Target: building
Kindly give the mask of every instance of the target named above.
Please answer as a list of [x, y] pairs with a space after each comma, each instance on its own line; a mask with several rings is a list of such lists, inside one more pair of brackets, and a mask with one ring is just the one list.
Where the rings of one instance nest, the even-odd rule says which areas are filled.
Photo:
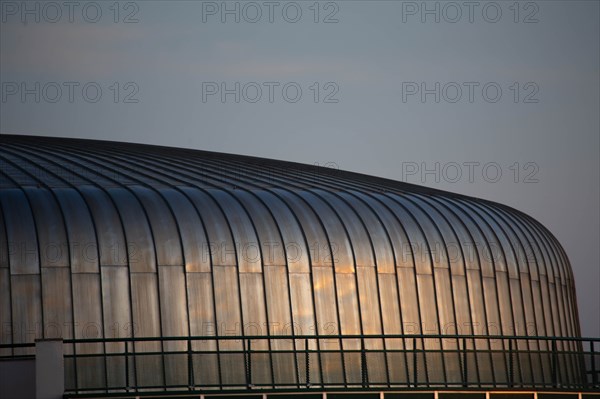
[[451, 389], [527, 388], [589, 390], [588, 364], [596, 356], [583, 357], [573, 275], [565, 251], [547, 229], [529, 216], [499, 203], [340, 170], [258, 158], [174, 148], [89, 140], [4, 135], [0, 137], [0, 321], [2, 328], [0, 355], [9, 360], [33, 354], [35, 339], [63, 339], [65, 388], [68, 393], [183, 390], [388, 389], [420, 388]]

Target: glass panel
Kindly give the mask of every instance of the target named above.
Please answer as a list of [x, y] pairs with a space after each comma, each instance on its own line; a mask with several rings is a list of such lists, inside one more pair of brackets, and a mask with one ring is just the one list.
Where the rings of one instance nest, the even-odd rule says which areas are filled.
[[[265, 266], [264, 269], [265, 288], [267, 304], [270, 335], [287, 335], [292, 333], [293, 329], [291, 322], [290, 307], [287, 276], [287, 272], [285, 266]], [[275, 383], [280, 382], [295, 383], [295, 367], [296, 361], [292, 353], [273, 355], [273, 364]], [[271, 344], [272, 351], [285, 350], [292, 350], [294, 347], [293, 340], [274, 340]]]
[[499, 308], [496, 290], [496, 282], [494, 278], [484, 277], [483, 280], [483, 296], [486, 308], [487, 322], [486, 324], [488, 333], [491, 335], [499, 335], [501, 331], [501, 322], [499, 316]]
[[22, 274], [39, 274], [39, 256], [37, 238], [33, 217], [26, 197], [21, 190], [13, 189], [4, 189], [0, 191], [0, 201], [4, 215], [6, 226], [8, 249], [8, 255], [10, 266], [11, 275]]
[[471, 317], [471, 313], [469, 293], [467, 286], [466, 276], [460, 275], [454, 275], [451, 277], [452, 281], [452, 293], [455, 306], [456, 318], [456, 327], [449, 326], [445, 329], [445, 333], [452, 334], [456, 333], [461, 334], [473, 334], [473, 327]]
[[[42, 315], [41, 302], [40, 279], [40, 275], [12, 275], [10, 283], [12, 296], [12, 311], [13, 343], [27, 343], [43, 337], [43, 326], [41, 325]], [[14, 355], [34, 354], [34, 348], [15, 348]]]
[[431, 275], [417, 275], [417, 283], [420, 306], [420, 310], [422, 321], [423, 334], [439, 334], [440, 332], [439, 328], [438, 311], [436, 301], [436, 295], [434, 285], [434, 281]]
[[181, 241], [183, 246], [184, 259], [187, 272], [210, 272], [210, 253], [208, 245], [208, 241], [205, 234], [203, 224], [196, 210], [193, 205], [181, 192], [171, 189], [164, 189], [161, 192], [165, 199], [169, 204], [175, 216], [179, 228]]
[[[104, 191], [91, 186], [89, 187], [83, 187], [79, 190], [82, 193], [85, 204], [81, 200], [81, 206], [89, 206], [95, 226], [98, 242], [98, 248], [100, 255], [100, 261], [101, 265], [119, 265], [126, 266], [128, 261], [127, 246], [125, 242], [123, 229], [119, 215], [114, 205], [111, 200]], [[85, 262], [85, 264], [81, 264], [81, 269], [92, 271], [94, 270], [94, 262]], [[72, 203], [75, 204], [80, 201], [76, 200], [75, 196], [71, 196], [68, 201], [64, 203], [65, 208]], [[93, 248], [88, 249], [86, 244], [86, 247], [81, 249], [86, 254], [93, 254]], [[89, 233], [85, 233], [84, 243], [91, 242]], [[73, 216], [79, 216], [79, 214]]]
[[[330, 249], [333, 255], [334, 265], [336, 273], [354, 273], [354, 268], [353, 251], [347, 235], [339, 218], [324, 201], [311, 192], [299, 192], [299, 195], [306, 200], [318, 215], [327, 232], [328, 241], [319, 244], [318, 249], [320, 253], [322, 248], [325, 252]], [[314, 253], [314, 246], [311, 248]]]
[[374, 268], [368, 267], [358, 267], [357, 270], [358, 288], [360, 303], [360, 307], [362, 318], [362, 326], [363, 333], [368, 335], [373, 334], [382, 334], [381, 319], [381, 314], [377, 276]]
[[538, 328], [538, 333], [541, 335], [547, 335], [546, 330], [544, 317], [543, 300], [541, 291], [540, 286], [540, 281], [532, 281], [532, 293], [534, 300], [534, 307], [535, 311], [536, 325]]
[[523, 250], [524, 254], [524, 258], [522, 270], [529, 272], [532, 280], [539, 280], [539, 273], [546, 273], [540, 270], [539, 266], [543, 259], [538, 246], [533, 240], [531, 236], [524, 227], [521, 221], [518, 220], [507, 214], [513, 228], [513, 231], [518, 238], [519, 243]]
[[[185, 279], [183, 270], [183, 266], [176, 267], [166, 266], [159, 266], [159, 289], [160, 297], [162, 336], [170, 337], [183, 336], [189, 335]], [[186, 385], [188, 381], [188, 363], [187, 355], [165, 355], [166, 385]], [[167, 352], [174, 351], [187, 351], [187, 341], [167, 341], [163, 343], [163, 350]]]
[[521, 284], [523, 300], [523, 307], [526, 325], [525, 323], [525, 328], [527, 335], [540, 335], [537, 328], [535, 317], [534, 301], [533, 297], [531, 281], [530, 277], [528, 273], [522, 272], [521, 275]]
[[[436, 297], [434, 285], [433, 276], [428, 274], [417, 275], [417, 283], [422, 323], [422, 333], [427, 335], [440, 334], [439, 326], [438, 313], [436, 302]], [[434, 338], [424, 339], [424, 348], [426, 351], [427, 373], [429, 380], [438, 383], [443, 382], [444, 365], [442, 356], [438, 351], [441, 349], [440, 340]]]
[[[127, 267], [101, 266], [102, 286], [102, 298], [105, 336], [108, 338], [128, 338], [133, 336], [131, 317], [131, 310], [129, 286], [129, 275]], [[125, 361], [123, 357], [118, 356], [107, 358], [107, 378], [109, 386], [124, 386], [126, 382], [124, 377], [125, 369]], [[118, 342], [113, 343], [106, 343], [106, 349], [107, 353], [125, 353], [125, 344]]]
[[229, 193], [222, 190], [211, 190], [208, 191], [222, 208], [231, 229], [236, 247], [238, 268], [241, 273], [250, 272], [260, 273], [262, 262], [258, 239], [255, 233], [254, 227], [246, 212], [236, 200]]
[[435, 268], [449, 268], [451, 259], [448, 249], [454, 247], [453, 254], [455, 257], [457, 252], [455, 234], [448, 228], [447, 223], [439, 212], [425, 201], [413, 194], [403, 196], [407, 200], [404, 202], [407, 207], [416, 217], [426, 235]]
[[467, 228], [469, 233], [469, 239], [464, 246], [464, 255], [466, 262], [466, 268], [469, 270], [481, 270], [485, 276], [494, 276], [493, 264], [492, 263], [494, 258], [493, 251], [487, 241], [487, 239], [482, 230], [482, 221], [473, 211], [473, 210], [461, 202], [444, 200], [457, 215]]
[[[361, 314], [362, 318], [362, 332], [366, 335], [377, 335], [382, 334], [382, 316], [380, 306], [377, 276], [374, 268], [370, 267], [357, 267], [358, 288]], [[380, 339], [368, 339], [363, 342], [366, 350], [377, 350], [382, 352], [370, 354], [367, 359], [367, 366], [370, 381], [387, 382], [386, 372], [387, 360], [383, 352], [383, 341]]]
[[451, 283], [449, 270], [445, 269], [438, 269], [434, 272], [437, 307], [439, 313], [440, 333], [445, 334], [451, 334], [455, 329], [456, 323], [453, 296], [453, 288]]
[[[459, 310], [454, 308], [454, 300], [453, 293], [455, 288], [452, 284], [449, 269], [436, 268], [434, 272], [436, 292], [437, 296], [437, 308], [439, 309], [440, 325], [440, 333], [445, 335], [456, 334], [457, 330], [457, 322], [456, 318]], [[444, 339], [442, 342], [442, 348], [450, 352], [443, 355], [446, 370], [445, 377], [448, 382], [458, 383], [462, 381], [461, 367], [460, 358], [456, 351], [458, 348], [458, 341], [455, 339]]]
[[[212, 282], [212, 275], [209, 273], [188, 273], [187, 278], [187, 288], [189, 305], [190, 333], [193, 336], [215, 336], [217, 331], [217, 327], [215, 323]], [[193, 367], [194, 371], [194, 380], [197, 386], [219, 384], [219, 365], [217, 355], [209, 354], [196, 354], [194, 357]], [[217, 342], [213, 340], [193, 340], [192, 345], [193, 351], [210, 351], [212, 352], [217, 350]]]
[[492, 211], [492, 225], [501, 242], [504, 253], [506, 256], [507, 268], [510, 278], [517, 278], [522, 264], [527, 264], [526, 256], [521, 245], [519, 245], [519, 239], [514, 230], [514, 226], [508, 223], [503, 216], [505, 213], [495, 208], [491, 208], [483, 205], [482, 208], [488, 208], [488, 211]]
[[350, 207], [347, 203], [338, 197], [326, 191], [318, 189], [311, 190], [330, 205], [331, 209], [335, 210], [344, 229], [347, 233], [353, 253], [356, 266], [374, 266], [375, 262], [373, 255], [373, 250], [371, 242], [371, 238], [368, 234], [363, 224], [365, 221], [360, 219], [355, 210]]
[[385, 274], [378, 274], [377, 277], [379, 281], [379, 289], [381, 301], [381, 311], [383, 322], [383, 334], [402, 334], [400, 314], [400, 309], [398, 299], [398, 289], [395, 275]]
[[[558, 336], [564, 336], [564, 331], [562, 331], [560, 323], [562, 319], [562, 315], [559, 309], [556, 292], [556, 288], [554, 283], [548, 283], [548, 289], [550, 296], [549, 308], [553, 316], [553, 329], [553, 335]], [[568, 362], [567, 358], [561, 355], [558, 366], [559, 366], [559, 377], [562, 377], [563, 380], [567, 378], [567, 374]], [[565, 351], [567, 349], [564, 341], [556, 341], [556, 347], [559, 352]]]
[[564, 299], [562, 296], [562, 291], [563, 285], [557, 282], [552, 287], [551, 293], [551, 297], [553, 302], [553, 306], [555, 309], [557, 317], [556, 319], [559, 323], [558, 330], [560, 335], [564, 336], [568, 336], [568, 326], [567, 317], [565, 314], [565, 308]]
[[540, 237], [540, 241], [543, 245], [546, 253], [548, 257], [548, 261], [547, 265], [548, 269], [548, 281], [552, 284], [560, 284], [560, 280], [562, 275], [562, 271], [560, 265], [561, 261], [553, 243], [549, 240], [547, 236], [538, 231]]
[[512, 296], [508, 282], [508, 273], [504, 272], [497, 272], [497, 276], [496, 281], [498, 293], [498, 300], [500, 311], [500, 317], [501, 323], [500, 330], [503, 335], [512, 335], [515, 331], [515, 322], [513, 319], [512, 308], [512, 304], [520, 296]]
[[296, 335], [308, 335], [317, 334], [314, 317], [312, 296], [311, 293], [313, 288], [311, 283], [310, 274], [300, 273], [290, 273], [290, 290], [294, 330]]
[[[159, 285], [161, 312], [162, 328], [163, 336], [184, 336], [188, 335], [188, 328], [187, 305], [184, 274], [181, 266], [172, 268], [160, 266], [159, 269]], [[184, 350], [178, 347], [171, 350]]]
[[434, 219], [437, 226], [442, 233], [447, 254], [446, 255], [450, 263], [451, 270], [453, 275], [465, 275], [466, 262], [476, 262], [476, 258], [473, 253], [475, 250], [473, 239], [466, 228], [464, 223], [456, 214], [454, 210], [428, 197], [423, 197], [419, 196], [418, 199], [420, 204], [425, 208], [426, 212], [435, 215], [440, 215]]
[[[409, 241], [405, 244], [402, 244], [402, 252], [403, 260], [402, 264], [415, 268], [418, 274], [432, 274], [432, 266], [429, 247], [422, 232], [413, 215], [409, 213], [396, 201], [400, 201], [400, 196], [394, 196], [395, 201], [386, 195], [378, 194], [373, 195], [383, 202], [395, 215], [398, 220], [401, 221]], [[414, 267], [411, 263], [406, 261], [414, 259]]]
[[[496, 279], [484, 276], [483, 281], [484, 294], [487, 316], [487, 330], [489, 335], [502, 335], [502, 321], [500, 318], [500, 312], [497, 291]], [[494, 339], [490, 341], [490, 349], [493, 351], [492, 356], [492, 361], [494, 368], [496, 382], [503, 383], [507, 381], [508, 370], [505, 361], [505, 348], [502, 340]]]
[[[65, 391], [75, 390], [76, 386], [75, 385], [76, 381], [75, 380], [75, 362], [73, 358], [64, 358], [64, 362], [65, 384]], [[125, 386], [124, 380], [123, 378], [123, 383], [118, 386]]]
[[31, 205], [36, 224], [36, 234], [39, 246], [41, 267], [67, 267], [69, 264], [69, 253], [68, 244], [61, 212], [53, 195], [47, 189], [31, 188], [24, 188]]
[[[396, 263], [397, 267], [404, 267], [413, 268], [414, 264], [410, 245], [403, 228], [399, 221], [389, 209], [377, 199], [359, 192], [354, 192], [354, 194], [362, 199], [370, 205], [371, 209], [376, 212], [385, 229], [389, 235], [394, 253]], [[379, 267], [380, 252], [378, 252], [383, 250], [378, 246], [385, 244], [381, 244], [379, 238], [375, 244], [376, 248], [376, 253], [378, 261], [378, 273], [394, 273], [394, 269], [390, 269], [386, 266], [388, 261], [384, 261], [383, 267]]]
[[[332, 262], [331, 249], [320, 221], [310, 207], [298, 197], [282, 189], [273, 189], [289, 206], [298, 219], [300, 223], [307, 242], [308, 248], [307, 252], [310, 256], [310, 262], [313, 267], [318, 266], [332, 266]], [[293, 257], [289, 252], [288, 258]]]
[[[30, 163], [22, 161], [19, 157], [10, 154], [6, 151], [2, 151], [2, 155], [3, 159], [0, 160], [0, 171], [2, 178], [0, 181], [0, 188], [4, 189], [6, 188], [18, 186], [35, 186], [39, 181], [34, 177], [40, 174], [39, 171], [33, 173], [34, 178], [11, 163], [14, 163], [20, 166], [25, 166]], [[13, 162], [10, 163], [5, 161], [4, 158], [8, 159]]]
[[[95, 273], [99, 271], [98, 267], [99, 261], [99, 248], [96, 239], [96, 232], [97, 232], [101, 240], [106, 238], [106, 228], [119, 228], [120, 224], [117, 218], [116, 226], [107, 227], [105, 224], [114, 220], [109, 217], [107, 221], [96, 221], [96, 231], [94, 229], [94, 223], [87, 206], [93, 207], [84, 201], [80, 193], [72, 189], [56, 189], [54, 192], [60, 204], [61, 210], [64, 216], [68, 237], [68, 251], [70, 254], [70, 265], [72, 273], [82, 273], [86, 272]], [[126, 261], [126, 254], [123, 252], [123, 260]], [[121, 247], [125, 253], [125, 246], [121, 243]], [[110, 203], [105, 205], [112, 209]]]
[[[512, 313], [512, 302], [515, 302], [518, 296], [513, 296], [509, 290], [508, 279], [508, 273], [504, 272], [498, 272], [496, 275], [496, 288], [498, 291], [498, 301], [500, 309], [500, 318], [501, 322], [500, 327], [500, 334], [505, 335], [512, 335], [516, 332], [514, 328], [515, 324]], [[506, 361], [505, 365], [510, 361], [508, 356], [506, 356]], [[509, 377], [507, 372], [506, 380], [507, 382]], [[518, 378], [518, 373], [515, 373], [516, 378]], [[506, 349], [506, 344], [503, 348]]]
[[42, 305], [44, 317], [44, 338], [48, 339], [57, 338], [69, 339], [73, 337], [72, 327], [73, 323], [72, 317], [70, 272], [68, 268], [42, 268]]
[[[307, 273], [289, 273], [293, 322], [293, 327], [296, 335], [312, 335], [317, 334], [313, 308], [311, 276]], [[309, 364], [310, 380], [314, 385], [320, 382], [320, 354], [309, 354], [310, 366]], [[298, 362], [300, 381], [306, 382], [306, 371], [305, 366], [306, 358], [302, 355], [298, 355]], [[301, 350], [306, 349], [306, 341], [303, 339], [297, 339], [296, 344], [297, 350]], [[317, 340], [309, 340], [308, 347], [311, 350], [317, 350]]]
[[[573, 283], [572, 279], [568, 285], [562, 286], [563, 297], [567, 311], [566, 315], [567, 321], [567, 336], [576, 336], [581, 335], [576, 326], [578, 322], [576, 308], [573, 304], [573, 300], [575, 295]], [[579, 350], [578, 345], [574, 342], [570, 342], [570, 350]], [[579, 360], [573, 359], [574, 355], [571, 361], [575, 363], [574, 370], [576, 370], [580, 367], [576, 365]]]
[[416, 203], [418, 200], [413, 195], [407, 194], [403, 196], [393, 196], [407, 209], [405, 210], [414, 216], [416, 223], [426, 237], [425, 250], [428, 254], [435, 268], [449, 268], [449, 260], [447, 254], [444, 237], [441, 236], [437, 226], [441, 221], [436, 219], [441, 219], [437, 212], [428, 212], [422, 208], [422, 204]]
[[[161, 333], [160, 328], [160, 313], [158, 301], [159, 301], [157, 289], [156, 273], [131, 273], [132, 315], [135, 337], [160, 337]], [[154, 341], [149, 342], [135, 342], [137, 382], [140, 385], [156, 385], [163, 384], [163, 371], [162, 356], [148, 355], [143, 355], [143, 352], [148, 352], [161, 351], [163, 348], [160, 342]]]
[[504, 234], [500, 225], [501, 219], [497, 213], [492, 209], [490, 210], [487, 206], [476, 204], [476, 212], [485, 222], [482, 226], [483, 228], [491, 248], [495, 270], [504, 272], [509, 271], [513, 277], [517, 272], [517, 270], [514, 263], [510, 263], [510, 260], [513, 256], [511, 248], [511, 244], [507, 238], [506, 234]]
[[475, 205], [471, 203], [470, 213], [483, 233], [483, 240], [481, 245], [486, 247], [486, 252], [483, 253], [486, 261], [482, 262], [482, 277], [495, 277], [495, 271], [506, 271], [507, 269], [504, 250], [504, 245], [510, 245], [505, 242], [504, 244], [500, 241], [495, 231], [499, 229], [494, 219], [485, 212], [481, 210]]
[[[11, 316], [11, 299], [10, 280], [9, 269], [5, 268], [0, 268], [0, 344], [9, 344], [13, 342], [13, 330], [17, 327], [12, 323]], [[0, 350], [0, 356], [8, 356], [12, 355], [12, 348], [4, 348]]]
[[405, 334], [421, 334], [421, 319], [419, 309], [419, 300], [417, 292], [416, 279], [414, 270], [406, 268], [398, 268], [398, 279], [401, 309], [403, 321], [402, 322]]
[[[534, 327], [535, 325], [536, 334], [541, 336], [546, 335], [545, 327], [543, 317], [543, 313], [541, 301], [541, 294], [538, 280], [533, 280], [531, 283], [531, 292], [533, 299], [533, 304], [532, 309], [533, 314], [532, 319]], [[548, 364], [544, 356], [537, 354], [533, 355], [537, 363], [538, 367], [534, 367], [534, 375], [535, 381], [544, 381], [544, 366]], [[543, 351], [547, 351], [548, 349], [547, 345], [543, 342], [536, 342], [534, 348]]]
[[256, 191], [255, 194], [261, 198], [272, 213], [283, 238], [285, 246], [285, 255], [288, 265], [289, 272], [308, 272], [310, 260], [303, 233], [293, 214], [283, 201], [271, 193], [264, 191]]
[[540, 275], [545, 275], [547, 276], [553, 274], [552, 264], [549, 252], [547, 246], [544, 245], [544, 241], [543, 239], [536, 230], [531, 228], [527, 223], [521, 220], [520, 222], [523, 224], [524, 229], [526, 229], [526, 234], [531, 243], [534, 248], [535, 253], [538, 261]]
[[[383, 317], [383, 333], [387, 335], [403, 333], [403, 328], [400, 312], [400, 308], [398, 300], [398, 286], [396, 280], [396, 276], [392, 274], [378, 274], [381, 303], [381, 310]], [[404, 339], [386, 339], [385, 342], [387, 353], [387, 364], [390, 381], [395, 382], [407, 382], [407, 362], [406, 355], [401, 352], [392, 352], [396, 350], [400, 351], [404, 349]]]
[[282, 240], [274, 220], [269, 211], [260, 200], [248, 192], [241, 190], [234, 190], [232, 193], [243, 205], [249, 214], [253, 224], [256, 228], [259, 240], [258, 246], [262, 252], [262, 258], [264, 266], [271, 265], [286, 265], [286, 260]]
[[6, 268], [7, 270], [9, 267], [8, 240], [8, 237], [6, 232], [4, 218], [3, 214], [1, 200], [0, 202], [0, 269]]
[[[337, 312], [332, 269], [328, 267], [313, 267], [314, 290], [317, 319], [318, 333], [322, 335], [341, 334], [338, 323]], [[344, 380], [342, 369], [341, 358], [339, 353], [321, 353], [321, 363], [324, 383], [338, 383]], [[319, 344], [321, 350], [339, 350], [340, 347], [338, 339], [320, 339]]]
[[155, 191], [139, 186], [132, 186], [131, 189], [135, 194], [141, 203], [145, 211], [145, 214], [152, 229], [152, 236], [157, 258], [158, 265], [178, 266], [183, 264], [181, 244], [179, 231], [172, 214], [171, 210], [160, 195]]
[[[417, 292], [417, 286], [415, 270], [407, 268], [398, 267], [398, 284], [400, 292], [400, 305], [402, 312], [402, 324], [405, 334], [421, 334], [421, 316], [419, 302], [419, 298]], [[424, 381], [426, 377], [426, 373], [423, 367], [424, 363], [424, 356], [412, 353], [407, 356], [407, 372], [412, 380], [415, 381], [415, 374], [420, 375], [420, 382]], [[423, 350], [422, 340], [418, 339], [408, 339], [405, 341], [406, 349], [410, 350], [417, 348]], [[414, 369], [415, 356], [417, 356], [417, 370]]]
[[357, 197], [355, 191], [351, 194], [344, 192], [340, 192], [339, 195], [344, 198], [357, 213], [364, 222], [368, 232], [368, 237], [375, 252], [377, 271], [379, 273], [394, 273], [394, 255], [390, 244], [390, 240], [380, 220], [370, 207]]
[[555, 242], [555, 247], [558, 254], [558, 268], [561, 274], [561, 284], [566, 285], [568, 280], [569, 282], [572, 278], [572, 271], [569, 262], [563, 249], [559, 243]]
[[222, 212], [213, 199], [200, 190], [186, 187], [182, 187], [182, 191], [192, 200], [201, 217], [207, 231], [208, 239], [207, 248], [202, 250], [210, 251], [213, 266], [237, 266], [236, 251], [228, 224]]
[[[73, 302], [75, 333], [75, 339], [91, 339], [103, 337], [101, 300], [100, 285], [100, 279], [98, 274], [85, 273], [85, 274], [72, 274]], [[76, 354], [98, 354], [98, 357], [77, 358], [76, 362], [78, 386], [82, 388], [92, 388], [105, 386], [105, 364], [103, 355], [104, 351], [104, 346], [100, 343], [85, 343], [76, 345]]]
[[130, 268], [132, 272], [151, 272], [156, 271], [156, 261], [153, 238], [147, 217], [140, 203], [129, 191], [119, 188], [110, 188], [108, 191], [119, 210], [120, 215], [123, 221], [123, 226], [125, 230], [125, 236], [127, 239], [127, 251]]
[[[268, 325], [266, 315], [264, 290], [263, 286], [262, 275], [257, 273], [239, 273], [243, 325], [242, 334], [251, 336], [258, 335], [268, 335]], [[272, 381], [271, 374], [270, 355], [263, 353], [258, 354], [252, 354], [252, 384], [270, 384]], [[251, 346], [252, 350], [257, 351], [265, 351], [269, 350], [268, 340], [261, 339], [252, 341]]]
[[[214, 289], [214, 301], [216, 309], [216, 315], [217, 331], [219, 336], [236, 335], [242, 334], [242, 324], [240, 304], [240, 289], [238, 283], [237, 267], [219, 266], [213, 267]], [[226, 353], [232, 351], [241, 351], [244, 347], [241, 341], [237, 340], [219, 340], [221, 374], [223, 384], [245, 384], [245, 360], [243, 354], [237, 353]]]
[[132, 313], [134, 326], [135, 336], [144, 337], [160, 336], [160, 316], [158, 302], [159, 300], [157, 290], [158, 288], [156, 278], [156, 274], [152, 273], [131, 273], [131, 279]]
[[[469, 290], [470, 303], [473, 333], [475, 335], [484, 335], [488, 334], [488, 328], [486, 316], [486, 309], [483, 300], [484, 296], [483, 292], [480, 272], [477, 270], [467, 270], [467, 286]], [[482, 351], [487, 351], [490, 349], [488, 340], [483, 339], [479, 339], [475, 341], [475, 349], [481, 351], [477, 356], [477, 361], [479, 372], [479, 377], [482, 382], [489, 382], [493, 381], [493, 373], [491, 363], [491, 357], [489, 353]]]
[[[358, 304], [358, 299], [356, 283], [354, 274], [340, 273], [342, 274], [336, 274], [336, 282], [340, 321], [341, 321], [341, 333], [347, 335], [361, 334], [359, 314], [360, 312]], [[349, 343], [352, 341], [346, 341]]]
[[514, 330], [508, 334], [512, 335], [526, 335], [527, 333], [525, 316], [524, 311], [525, 303], [523, 297], [521, 289], [521, 283], [518, 279], [514, 279], [510, 278], [509, 282], [511, 293], [511, 300], [512, 310], [514, 314]]
[[568, 314], [568, 319], [570, 322], [570, 329], [569, 336], [576, 336], [580, 334], [578, 325], [579, 327], [578, 319], [575, 302], [576, 302], [574, 281], [572, 279], [568, 286], [564, 286], [564, 297], [567, 301], [568, 305], [568, 309], [572, 310]]
[[556, 316], [552, 311], [550, 300], [549, 291], [549, 285], [548, 280], [546, 275], [540, 275], [540, 287], [542, 295], [542, 304], [544, 311], [544, 318], [546, 330], [546, 334], [550, 336], [556, 335], [554, 329], [553, 320]]

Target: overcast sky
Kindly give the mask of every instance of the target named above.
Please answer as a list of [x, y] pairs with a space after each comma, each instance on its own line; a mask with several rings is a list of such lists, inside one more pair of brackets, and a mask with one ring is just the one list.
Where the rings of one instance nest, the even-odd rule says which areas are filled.
[[319, 164], [434, 187], [501, 202], [532, 215], [552, 231], [565, 248], [574, 269], [583, 335], [600, 337], [600, 144], [599, 109], [600, 82], [599, 1], [471, 2], [316, 1], [240, 2], [149, 1], [127, 2], [17, 2], [1, 0], [0, 73], [2, 88], [0, 131], [4, 133], [103, 139], [194, 148]]

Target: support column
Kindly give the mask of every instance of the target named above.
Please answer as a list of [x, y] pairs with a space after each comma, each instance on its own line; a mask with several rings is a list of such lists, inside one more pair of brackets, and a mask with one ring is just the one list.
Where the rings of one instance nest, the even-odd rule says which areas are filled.
[[36, 399], [62, 399], [64, 392], [64, 374], [63, 339], [48, 339], [46, 340], [36, 340]]

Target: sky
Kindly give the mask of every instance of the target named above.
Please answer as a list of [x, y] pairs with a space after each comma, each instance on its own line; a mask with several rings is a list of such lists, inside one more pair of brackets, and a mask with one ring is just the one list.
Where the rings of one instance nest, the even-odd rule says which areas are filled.
[[500, 202], [531, 215], [547, 227], [563, 245], [574, 269], [583, 336], [600, 337], [600, 2], [596, 1], [296, 1], [128, 1], [25, 2], [1, 0], [0, 45], [0, 133], [86, 138], [155, 144], [274, 158], [349, 170], [433, 187]]

